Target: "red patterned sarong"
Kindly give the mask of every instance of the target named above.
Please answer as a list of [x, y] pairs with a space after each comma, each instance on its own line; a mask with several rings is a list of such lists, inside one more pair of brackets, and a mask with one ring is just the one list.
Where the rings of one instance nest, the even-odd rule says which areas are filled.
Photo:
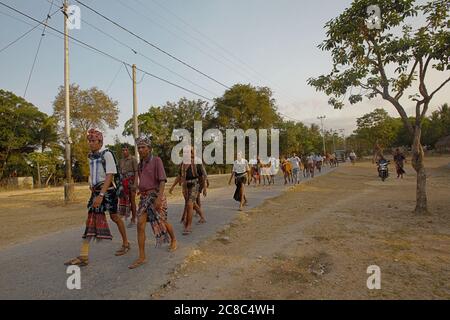
[[129, 177], [123, 178], [122, 181], [123, 191], [122, 195], [119, 199], [119, 213], [121, 216], [125, 216], [126, 218], [130, 217], [131, 209], [131, 203], [130, 199], [131, 193], [131, 187], [134, 183], [135, 176], [130, 176]]

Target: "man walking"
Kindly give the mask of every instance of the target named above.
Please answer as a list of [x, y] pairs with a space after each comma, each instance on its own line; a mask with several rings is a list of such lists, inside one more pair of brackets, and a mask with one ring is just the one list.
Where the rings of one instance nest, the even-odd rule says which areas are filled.
[[122, 149], [122, 153], [123, 157], [120, 161], [120, 176], [123, 188], [123, 192], [119, 200], [119, 211], [121, 216], [125, 216], [126, 220], [130, 215], [131, 210], [131, 220], [128, 227], [133, 227], [136, 223], [136, 193], [138, 182], [138, 164], [136, 158], [129, 153], [129, 148], [127, 144], [123, 144]]
[[118, 201], [114, 184], [113, 186], [114, 175], [117, 174], [117, 170], [114, 155], [107, 149], [101, 150], [103, 145], [103, 135], [100, 131], [93, 129], [89, 129], [87, 137], [90, 150], [89, 157], [90, 177], [89, 177], [91, 196], [87, 206], [88, 208], [88, 217], [86, 223], [86, 227], [83, 237], [83, 242], [79, 256], [66, 262], [65, 265], [73, 265], [84, 266], [88, 265], [89, 245], [91, 240], [112, 239], [112, 236], [106, 218], [105, 212], [108, 211], [112, 220], [116, 223], [122, 238], [122, 247], [116, 252], [116, 256], [120, 256], [126, 254], [130, 249], [130, 244], [128, 241], [124, 222], [119, 218], [117, 209]]
[[137, 211], [137, 215], [138, 223], [137, 228], [139, 251], [139, 257], [128, 267], [132, 269], [136, 268], [146, 263], [145, 244], [146, 236], [145, 231], [147, 222], [149, 222], [156, 239], [157, 246], [163, 243], [170, 243], [169, 251], [174, 251], [177, 247], [177, 243], [172, 225], [167, 222], [167, 201], [164, 192], [167, 179], [162, 160], [158, 157], [152, 155], [152, 148], [150, 138], [138, 138], [137, 143], [138, 151], [141, 159], [138, 167], [139, 183], [138, 188], [140, 196], [139, 207]]

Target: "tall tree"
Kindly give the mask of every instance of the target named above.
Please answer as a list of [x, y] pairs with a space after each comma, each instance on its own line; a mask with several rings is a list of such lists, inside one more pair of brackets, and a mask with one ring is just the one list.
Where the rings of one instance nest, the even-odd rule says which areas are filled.
[[[148, 111], [138, 116], [139, 133], [151, 136], [154, 147], [155, 153], [159, 155], [165, 164], [169, 164], [171, 157], [171, 150], [178, 143], [171, 140], [172, 132], [176, 129], [186, 129], [193, 134], [194, 126], [194, 121], [202, 121], [204, 130], [212, 127], [211, 123], [213, 116], [212, 108], [204, 100], [189, 100], [185, 98], [181, 98], [178, 102], [168, 102], [162, 106], [151, 106]], [[124, 136], [133, 136], [133, 122], [131, 118], [125, 123], [125, 127], [123, 133]], [[167, 165], [168, 174], [173, 174], [177, 171], [175, 165]]]
[[[378, 96], [390, 102], [400, 115], [404, 124], [413, 140], [412, 152], [413, 150], [412, 164], [417, 174], [416, 203], [415, 213], [427, 213], [426, 176], [424, 161], [424, 154], [421, 141], [422, 123], [433, 97], [450, 81], [450, 77], [434, 88], [430, 88], [426, 76], [432, 68], [439, 73], [449, 71], [450, 39], [449, 23], [450, 0], [437, 0], [418, 5], [412, 0], [397, 1], [387, 0], [355, 0], [342, 14], [325, 24], [327, 38], [318, 48], [331, 52], [333, 63], [332, 71], [328, 74], [308, 79], [309, 84], [330, 96], [329, 103], [336, 108], [343, 108], [345, 96], [351, 104], [359, 103], [364, 97], [371, 99]], [[380, 26], [367, 22], [369, 8], [376, 4], [381, 12]], [[415, 105], [415, 124], [410, 124], [405, 106]], [[418, 19], [413, 19], [419, 15], [425, 19], [419, 28], [413, 28], [410, 22], [420, 23]], [[407, 90], [414, 92], [405, 99], [404, 96]]]
[[249, 129], [267, 129], [272, 127], [280, 119], [276, 108], [275, 100], [272, 96], [272, 91], [266, 87], [254, 87], [250, 85], [236, 84], [230, 89], [226, 91], [222, 97], [215, 99], [215, 110], [217, 113], [217, 124], [219, 128], [240, 129], [246, 130]]
[[[79, 85], [71, 84], [69, 90], [70, 95], [71, 121], [71, 137], [73, 142], [72, 147], [72, 163], [80, 169], [80, 175], [79, 179], [83, 179], [87, 177], [89, 172], [87, 157], [89, 150], [86, 138], [86, 134], [89, 129], [94, 127], [103, 130], [116, 128], [118, 125], [118, 114], [119, 116], [118, 102], [109, 97], [107, 94], [95, 87], [85, 90], [81, 89]], [[61, 86], [57, 95], [53, 103], [54, 109], [54, 117], [58, 120], [60, 136], [64, 137], [65, 101], [64, 87]]]
[[0, 90], [0, 179], [11, 170], [17, 170], [18, 174], [23, 174], [28, 173], [27, 165], [24, 157], [28, 154], [40, 148], [45, 148], [55, 141], [56, 135], [55, 128], [52, 124], [52, 119], [29, 102], [11, 92]]
[[372, 112], [364, 115], [357, 119], [357, 128], [355, 131], [357, 137], [368, 142], [370, 146], [373, 146], [378, 143], [382, 148], [390, 147], [397, 137], [398, 133], [402, 127], [402, 123], [391, 117], [388, 114], [384, 109], [378, 108]]

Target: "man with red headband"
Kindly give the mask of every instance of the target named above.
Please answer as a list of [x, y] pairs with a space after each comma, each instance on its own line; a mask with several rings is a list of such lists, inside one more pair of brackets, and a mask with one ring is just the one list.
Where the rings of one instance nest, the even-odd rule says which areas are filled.
[[108, 149], [101, 150], [103, 145], [103, 136], [101, 132], [94, 129], [90, 129], [87, 136], [89, 147], [91, 151], [88, 156], [89, 160], [90, 173], [89, 180], [91, 195], [88, 205], [88, 217], [86, 223], [86, 227], [83, 237], [83, 241], [80, 256], [65, 262], [65, 265], [71, 265], [86, 266], [88, 262], [89, 244], [91, 240], [112, 239], [105, 212], [108, 211], [112, 220], [116, 223], [122, 238], [123, 243], [121, 248], [116, 252], [116, 256], [125, 255], [130, 249], [130, 244], [127, 238], [124, 222], [118, 217], [118, 199], [115, 187], [113, 183], [114, 174], [118, 174], [114, 156]]

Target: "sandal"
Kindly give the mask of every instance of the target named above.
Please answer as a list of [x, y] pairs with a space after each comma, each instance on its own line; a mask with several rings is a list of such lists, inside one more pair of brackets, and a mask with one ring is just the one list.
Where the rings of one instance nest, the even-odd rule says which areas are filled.
[[206, 222], [206, 220], [204, 219], [200, 219], [197, 223], [197, 225], [205, 224]]
[[147, 261], [145, 260], [136, 260], [134, 263], [127, 267], [130, 269], [133, 269], [138, 268], [138, 267], [143, 265], [146, 264]]
[[82, 257], [80, 256], [69, 260], [64, 263], [64, 265], [68, 266], [72, 265], [76, 265], [82, 267], [87, 266], [89, 261], [87, 257]]
[[130, 244], [129, 242], [127, 246], [123, 245], [122, 246], [119, 250], [116, 251], [115, 255], [117, 256], [121, 256], [126, 254], [131, 248]]
[[182, 234], [184, 235], [188, 235], [193, 231], [189, 230], [184, 230]]

